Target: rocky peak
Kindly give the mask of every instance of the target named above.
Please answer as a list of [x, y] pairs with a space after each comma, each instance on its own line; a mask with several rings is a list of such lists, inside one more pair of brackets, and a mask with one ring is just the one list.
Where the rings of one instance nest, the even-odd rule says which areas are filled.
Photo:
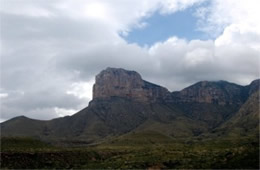
[[249, 87], [249, 91], [248, 92], [249, 96], [260, 89], [260, 79], [255, 79], [257, 80], [252, 81], [248, 87]]
[[221, 105], [234, 104], [242, 104], [243, 102], [243, 87], [235, 84], [224, 81], [215, 81], [217, 82], [211, 81], [213, 82], [207, 81], [202, 81], [186, 88], [179, 92], [173, 92], [172, 95], [174, 99], [175, 102], [187, 102], [208, 103], [212, 103]]
[[130, 99], [143, 102], [154, 102], [164, 98], [168, 93], [169, 93], [167, 89], [160, 86], [155, 85], [146, 81], [142, 80], [141, 75], [134, 71], [130, 71], [119, 68], [107, 68], [99, 73], [96, 77], [95, 82], [93, 89], [93, 99], [104, 99], [114, 97], [121, 97]]

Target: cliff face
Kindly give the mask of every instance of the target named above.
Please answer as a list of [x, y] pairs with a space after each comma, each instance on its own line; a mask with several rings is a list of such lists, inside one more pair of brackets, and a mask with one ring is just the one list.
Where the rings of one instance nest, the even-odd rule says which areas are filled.
[[160, 100], [162, 100], [168, 94], [170, 94], [167, 89], [157, 85], [150, 83], [146, 81], [142, 80], [141, 75], [134, 71], [129, 71], [122, 69], [110, 68], [106, 68], [108, 69], [104, 70], [96, 76], [96, 80], [93, 89], [93, 99], [104, 99], [114, 97], [123, 97], [142, 102], [154, 102]]
[[203, 81], [197, 83], [178, 92], [174, 92], [172, 93], [172, 97], [174, 102], [182, 102], [186, 103], [186, 102], [207, 103], [221, 105], [225, 105], [236, 104], [238, 105], [242, 104], [247, 96], [247, 93], [242, 86], [223, 81], [213, 82]]
[[246, 86], [242, 86], [231, 83], [224, 81], [218, 81], [214, 82], [204, 81], [199, 82], [180, 91], [170, 93], [166, 88], [153, 84], [142, 79], [139, 73], [118, 68], [107, 68], [99, 73], [96, 77], [96, 80], [93, 89], [93, 99], [107, 99], [113, 97], [121, 97], [126, 98], [137, 101], [143, 102], [147, 102], [151, 103], [161, 101], [173, 103], [205, 103], [219, 105], [239, 105], [243, 104], [250, 94], [259, 89], [259, 80], [253, 81], [250, 85]]

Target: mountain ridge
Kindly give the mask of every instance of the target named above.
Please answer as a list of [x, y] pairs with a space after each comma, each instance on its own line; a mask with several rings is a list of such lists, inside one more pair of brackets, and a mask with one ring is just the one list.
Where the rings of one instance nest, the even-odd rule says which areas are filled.
[[170, 92], [165, 88], [142, 79], [140, 74], [134, 71], [128, 71], [123, 69], [113, 68], [107, 68], [99, 73], [96, 77], [96, 81], [93, 87], [93, 100], [89, 102], [89, 106], [85, 108], [73, 115], [54, 119], [47, 121], [34, 120], [23, 116], [17, 117], [2, 123], [1, 124], [1, 136], [29, 136], [51, 141], [54, 140], [83, 140], [88, 144], [102, 141], [108, 138], [119, 136], [131, 132], [140, 132], [146, 130], [155, 130], [159, 133], [176, 138], [198, 136], [203, 134], [210, 133], [238, 114], [239, 110], [252, 94], [255, 94], [259, 89], [260, 79], [252, 81], [248, 86], [243, 86], [225, 81], [209, 82], [211, 81], [202, 81], [176, 92]]

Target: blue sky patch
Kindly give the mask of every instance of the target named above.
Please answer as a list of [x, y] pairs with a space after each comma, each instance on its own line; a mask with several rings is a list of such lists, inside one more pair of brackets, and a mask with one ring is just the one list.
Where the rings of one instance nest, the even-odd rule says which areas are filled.
[[141, 21], [147, 23], [147, 25], [143, 28], [136, 28], [130, 31], [127, 36], [121, 36], [125, 39], [130, 43], [136, 43], [142, 46], [148, 45], [149, 46], [159, 41], [164, 41], [168, 39], [169, 37], [176, 36], [179, 38], [183, 38], [188, 40], [195, 39], [199, 39], [204, 40], [209, 38], [206, 34], [202, 32], [197, 30], [197, 19], [193, 14], [197, 8], [193, 7], [192, 8], [188, 8], [185, 10], [176, 12], [172, 14], [167, 15], [163, 15], [158, 12], [154, 13], [153, 15], [148, 18], [145, 18], [145, 19]]

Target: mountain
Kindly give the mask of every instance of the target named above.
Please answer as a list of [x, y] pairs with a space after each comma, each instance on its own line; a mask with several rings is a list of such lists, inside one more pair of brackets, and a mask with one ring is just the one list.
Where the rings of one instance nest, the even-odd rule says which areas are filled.
[[188, 87], [178, 92], [173, 92], [171, 98], [171, 103], [185, 112], [186, 115], [194, 120], [200, 120], [206, 122], [211, 129], [217, 126], [237, 112], [243, 103], [247, 100], [248, 96], [248, 87], [238, 85], [224, 81], [208, 82], [210, 81], [202, 81]]
[[150, 83], [146, 81], [142, 80], [141, 75], [134, 71], [127, 71], [123, 69], [106, 68], [108, 69], [102, 71], [101, 73], [96, 76], [96, 83], [94, 84], [93, 91], [93, 99], [105, 99], [110, 98], [114, 96], [125, 98], [141, 102], [149, 102], [147, 103], [155, 102], [161, 100], [163, 100], [166, 96], [170, 94], [170, 93], [166, 88]]
[[214, 133], [216, 133], [220, 135], [237, 136], [246, 136], [250, 135], [259, 137], [259, 120], [260, 102], [259, 98], [260, 94], [259, 90], [253, 93], [252, 93], [248, 99], [242, 106], [239, 110], [233, 117], [222, 124], [221, 126], [214, 130]]
[[93, 99], [86, 108], [73, 115], [46, 121], [34, 120], [23, 116], [14, 118], [5, 122], [1, 123], [1, 136], [29, 136], [51, 141], [69, 141], [82, 143], [86, 144], [99, 142], [130, 133], [149, 133], [159, 134], [171, 138], [192, 137], [210, 133], [226, 134], [243, 129], [244, 132], [253, 133], [258, 132], [259, 110], [259, 100], [258, 95], [260, 80], [256, 80], [247, 86], [242, 86], [224, 81], [218, 81], [214, 82], [206, 81], [199, 82], [180, 91], [174, 92], [170, 92], [165, 88], [142, 79], [139, 73], [118, 68], [107, 68], [99, 73], [96, 77], [95, 83], [93, 87]]

